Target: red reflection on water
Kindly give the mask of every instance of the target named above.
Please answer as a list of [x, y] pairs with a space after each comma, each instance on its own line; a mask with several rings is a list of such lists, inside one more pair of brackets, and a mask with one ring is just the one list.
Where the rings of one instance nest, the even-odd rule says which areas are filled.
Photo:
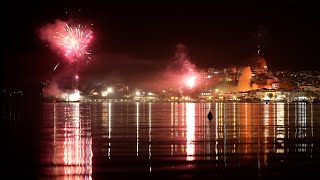
[[[80, 118], [80, 110], [79, 103], [69, 104], [72, 106], [66, 111], [70, 112], [65, 120], [64, 129], [63, 154], [63, 171], [64, 179], [92, 179], [92, 155], [93, 157], [92, 148], [92, 143], [91, 132], [84, 130], [91, 127], [83, 127]], [[56, 151], [55, 154], [60, 154], [63, 152]]]

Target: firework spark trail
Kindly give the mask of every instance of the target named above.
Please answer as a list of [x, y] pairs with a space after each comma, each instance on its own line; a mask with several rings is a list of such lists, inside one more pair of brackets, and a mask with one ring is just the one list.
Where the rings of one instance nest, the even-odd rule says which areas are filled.
[[55, 71], [57, 67], [58, 67], [60, 63], [59, 63], [54, 67], [54, 71]]

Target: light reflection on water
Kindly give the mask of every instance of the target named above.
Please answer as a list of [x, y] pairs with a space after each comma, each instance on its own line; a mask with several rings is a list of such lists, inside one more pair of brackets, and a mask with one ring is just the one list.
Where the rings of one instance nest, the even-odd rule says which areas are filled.
[[53, 146], [54, 148], [52, 162], [54, 166], [52, 170], [55, 175], [61, 176], [68, 179], [70, 176], [76, 179], [92, 179], [92, 158], [93, 154], [92, 149], [91, 122], [86, 119], [86, 115], [80, 113], [80, 103], [71, 103], [69, 104], [53, 104]]
[[193, 103], [186, 103], [186, 124], [187, 122], [186, 131], [187, 135], [186, 142], [187, 161], [191, 161], [195, 159], [194, 157], [195, 153], [195, 104]]
[[[295, 160], [298, 167], [301, 160], [313, 163], [314, 156], [319, 157], [316, 151], [320, 146], [314, 144], [314, 140], [319, 140], [319, 132], [314, 130], [314, 126], [319, 127], [319, 113], [320, 106], [316, 104], [296, 103], [272, 103], [268, 104], [258, 103], [147, 103], [140, 102], [133, 103], [48, 103], [43, 105], [43, 120], [42, 124], [43, 130], [43, 144], [50, 144], [41, 150], [42, 163], [49, 164], [49, 168], [44, 168], [44, 174], [66, 178], [74, 177], [78, 178], [91, 179], [94, 174], [104, 174], [130, 172], [146, 173], [161, 172], [173, 172], [230, 168], [246, 168], [250, 169], [249, 175], [268, 175], [266, 170], [270, 171], [269, 167], [283, 167]], [[210, 110], [213, 114], [213, 118], [210, 122], [206, 116]]]

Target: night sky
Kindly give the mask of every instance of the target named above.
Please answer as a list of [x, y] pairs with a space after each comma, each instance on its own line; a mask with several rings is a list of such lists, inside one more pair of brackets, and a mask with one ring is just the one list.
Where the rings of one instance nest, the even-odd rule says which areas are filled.
[[197, 67], [227, 67], [231, 65], [248, 65], [253, 62], [257, 51], [257, 33], [261, 30], [265, 32], [266, 47], [262, 51], [270, 69], [304, 70], [309, 69], [319, 70], [319, 65], [320, 15], [319, 6], [316, 2], [296, 1], [225, 1], [221, 2], [199, 1], [137, 1], [122, 0], [118, 1], [95, 2], [91, 1], [71, 1], [67, 3], [57, 1], [28, 4], [20, 4], [13, 2], [2, 6], [3, 31], [4, 41], [2, 66], [5, 87], [22, 87], [52, 78], [57, 73], [64, 70], [68, 65], [62, 64], [59, 71], [54, 73], [53, 68], [62, 58], [45, 45], [48, 44], [40, 40], [37, 32], [40, 27], [57, 19], [66, 20], [73, 19], [86, 24], [93, 24], [95, 39], [92, 48], [92, 59], [89, 64], [82, 66], [81, 72], [86, 79], [95, 78], [110, 79], [117, 77], [119, 81], [129, 81], [163, 70], [171, 60], [174, 54], [176, 43], [184, 43], [188, 48], [192, 63]]

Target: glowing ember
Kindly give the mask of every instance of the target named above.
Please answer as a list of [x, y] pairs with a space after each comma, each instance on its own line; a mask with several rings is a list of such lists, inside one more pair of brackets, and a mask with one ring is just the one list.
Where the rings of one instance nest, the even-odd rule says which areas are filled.
[[195, 84], [196, 76], [194, 75], [189, 77], [188, 77], [185, 82], [186, 84], [189, 88], [193, 88], [193, 87]]

